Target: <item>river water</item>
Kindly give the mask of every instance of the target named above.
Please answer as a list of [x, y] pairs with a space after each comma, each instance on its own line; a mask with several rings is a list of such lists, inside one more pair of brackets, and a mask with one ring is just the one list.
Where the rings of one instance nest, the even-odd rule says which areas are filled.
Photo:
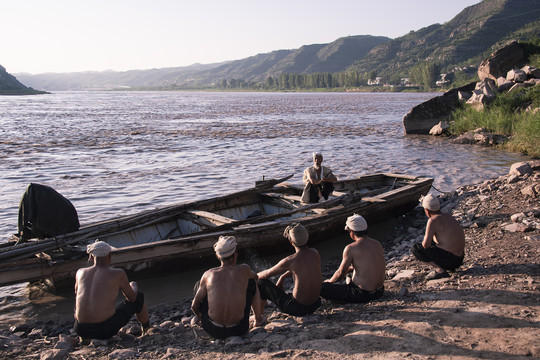
[[[50, 186], [72, 201], [77, 210], [81, 224], [161, 206], [215, 196], [253, 186], [256, 180], [295, 174], [290, 181], [300, 183], [303, 169], [311, 164], [312, 151], [323, 152], [325, 165], [331, 167], [338, 178], [349, 178], [375, 172], [396, 172], [435, 177], [434, 188], [446, 192], [462, 185], [475, 183], [507, 173], [511, 163], [527, 159], [519, 155], [481, 147], [452, 144], [438, 138], [404, 135], [402, 118], [412, 107], [437, 95], [432, 93], [224, 93], [202, 92], [61, 92], [46, 95], [22, 97], [0, 96], [0, 243], [17, 231], [18, 204], [27, 186], [32, 182]], [[61, 294], [57, 297], [33, 301], [27, 300], [25, 286], [0, 287], [0, 320], [11, 321], [18, 318], [68, 316], [73, 304], [72, 294]], [[185, 274], [175, 274], [152, 281], [141, 280], [141, 287], [151, 301], [172, 301], [181, 296], [189, 296], [188, 289], [204, 268]], [[341, 242], [337, 248], [323, 250], [329, 253], [340, 252]]]

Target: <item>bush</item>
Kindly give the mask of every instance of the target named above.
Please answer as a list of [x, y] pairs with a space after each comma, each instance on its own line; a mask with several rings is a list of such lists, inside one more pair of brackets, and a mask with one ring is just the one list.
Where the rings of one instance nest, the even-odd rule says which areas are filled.
[[497, 96], [493, 103], [488, 106], [482, 111], [477, 111], [468, 106], [464, 106], [453, 113], [450, 129], [451, 134], [456, 135], [479, 128], [483, 128], [497, 134], [507, 135], [512, 138], [504, 147], [509, 150], [521, 152], [533, 156], [540, 156], [540, 110], [534, 111], [535, 108], [540, 108], [540, 87], [536, 86], [502, 94]]

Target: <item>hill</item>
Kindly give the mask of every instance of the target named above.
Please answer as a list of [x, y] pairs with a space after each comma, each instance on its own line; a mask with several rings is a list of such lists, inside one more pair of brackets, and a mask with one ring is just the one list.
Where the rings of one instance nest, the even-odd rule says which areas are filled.
[[9, 74], [4, 67], [0, 66], [0, 95], [26, 95], [41, 94], [45, 92], [41, 91], [37, 91], [31, 88], [27, 87], [18, 81], [14, 76]]
[[437, 64], [437, 68], [443, 72], [452, 70], [456, 67], [479, 63], [491, 53], [511, 39], [529, 41], [540, 34], [540, 0], [485, 0], [480, 3], [466, 8], [446, 24], [434, 24], [392, 40], [381, 36], [362, 35], [345, 37], [328, 44], [311, 44], [292, 50], [278, 50], [268, 53], [255, 55], [244, 59], [221, 63], [161, 69], [137, 70], [122, 72], [94, 72], [32, 75], [28, 74], [16, 74], [20, 80], [36, 88], [51, 90], [78, 90], [124, 88], [150, 88], [169, 89], [215, 86], [225, 79], [235, 79], [251, 83], [263, 82], [270, 76], [275, 77], [283, 73], [294, 74], [335, 73], [355, 70], [359, 74], [376, 74], [385, 80], [392, 79], [399, 81], [400, 77], [410, 77], [416, 66], [426, 62]]
[[396, 71], [408, 76], [411, 68], [420, 62], [431, 62], [438, 63], [443, 71], [461, 65], [478, 64], [492, 52], [512, 39], [519, 40], [529, 40], [540, 34], [540, 2], [536, 0], [485, 0], [480, 3], [466, 8], [450, 21], [442, 25], [436, 24], [418, 30], [379, 46], [375, 48], [363, 58], [358, 60], [350, 69], [362, 72], [369, 71], [374, 71], [380, 76], [388, 76]]

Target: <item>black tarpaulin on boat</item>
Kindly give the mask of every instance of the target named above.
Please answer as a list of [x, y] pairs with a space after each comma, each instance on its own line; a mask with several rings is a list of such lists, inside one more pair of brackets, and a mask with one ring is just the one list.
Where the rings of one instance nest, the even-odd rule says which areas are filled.
[[30, 183], [21, 200], [19, 207], [18, 230], [21, 242], [30, 238], [44, 238], [71, 232], [78, 230], [80, 226], [77, 211], [70, 201], [52, 188], [48, 186], [32, 183]]

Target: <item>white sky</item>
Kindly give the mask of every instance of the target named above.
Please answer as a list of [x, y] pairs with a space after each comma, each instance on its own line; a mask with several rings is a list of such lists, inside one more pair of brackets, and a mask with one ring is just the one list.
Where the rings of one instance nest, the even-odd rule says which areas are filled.
[[26, 72], [31, 73], [117, 70], [118, 71], [183, 66], [199, 63], [206, 64], [243, 58], [280, 49], [294, 49], [304, 45], [331, 42], [341, 37], [352, 35], [371, 35], [395, 38], [435, 23], [444, 24], [466, 7], [477, 4], [479, 0], [233, 0], [0, 0], [0, 64], [10, 73]]

